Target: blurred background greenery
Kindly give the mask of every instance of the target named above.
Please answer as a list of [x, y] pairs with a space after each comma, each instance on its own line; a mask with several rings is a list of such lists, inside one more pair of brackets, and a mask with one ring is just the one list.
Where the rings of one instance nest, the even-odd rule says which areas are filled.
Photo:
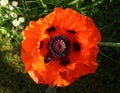
[[[15, 1], [13, 4], [13, 0], [8, 0], [10, 1], [6, 4], [2, 5], [1, 3], [0, 8], [0, 93], [44, 93], [47, 86], [45, 85], [36, 85], [31, 79], [24, 71], [24, 67], [20, 57], [20, 49], [22, 37], [21, 34], [22, 29], [28, 24], [30, 20], [36, 20], [41, 17], [43, 17], [52, 11], [56, 7], [60, 7], [65, 8], [69, 7], [79, 12], [84, 15], [86, 15], [92, 18], [97, 26], [101, 33], [102, 38], [102, 42], [111, 42], [115, 43], [120, 42], [120, 0], [17, 0], [16, 4]], [[120, 67], [120, 47], [119, 47], [100, 46], [100, 52], [98, 56], [98, 60], [99, 66], [97, 71], [95, 74], [82, 77], [69, 86], [64, 88], [58, 88], [58, 93], [120, 93], [120, 73], [119, 75]], [[0, 0], [2, 1], [0, 2], [4, 1], [6, 0]]]

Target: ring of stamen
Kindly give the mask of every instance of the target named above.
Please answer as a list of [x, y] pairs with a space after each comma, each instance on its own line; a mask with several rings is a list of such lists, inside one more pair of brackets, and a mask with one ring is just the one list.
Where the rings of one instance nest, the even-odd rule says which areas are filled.
[[60, 57], [65, 57], [70, 49], [70, 40], [69, 42], [68, 38], [65, 37], [61, 35], [60, 36], [56, 36], [51, 38], [50, 42], [48, 44], [48, 48], [49, 50], [52, 54], [53, 55]]
[[64, 40], [61, 39], [59, 40], [60, 39], [54, 41], [52, 46], [53, 50], [57, 53], [61, 53], [66, 49], [66, 45], [64, 41]]

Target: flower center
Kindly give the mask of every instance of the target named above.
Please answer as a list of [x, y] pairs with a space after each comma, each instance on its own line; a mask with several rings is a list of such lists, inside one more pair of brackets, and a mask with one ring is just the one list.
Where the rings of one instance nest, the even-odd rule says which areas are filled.
[[60, 35], [61, 36], [56, 36], [51, 38], [50, 42], [48, 44], [48, 48], [51, 53], [56, 56], [61, 57], [65, 57], [69, 51], [71, 46], [70, 45], [70, 41], [68, 40], [69, 39], [64, 36]]
[[66, 46], [64, 40], [63, 40], [59, 39], [61, 40], [56, 40], [54, 41], [52, 46], [54, 51], [57, 53], [59, 53], [63, 52], [66, 48]]

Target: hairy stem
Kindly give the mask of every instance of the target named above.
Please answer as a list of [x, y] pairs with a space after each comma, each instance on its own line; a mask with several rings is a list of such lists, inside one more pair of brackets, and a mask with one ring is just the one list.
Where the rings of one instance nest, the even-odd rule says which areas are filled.
[[107, 42], [99, 42], [98, 45], [100, 46], [113, 47], [120, 47], [120, 43]]

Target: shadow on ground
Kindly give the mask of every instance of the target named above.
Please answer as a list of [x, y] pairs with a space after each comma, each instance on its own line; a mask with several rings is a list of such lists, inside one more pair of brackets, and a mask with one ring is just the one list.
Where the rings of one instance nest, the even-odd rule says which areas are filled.
[[22, 68], [22, 66], [20, 63], [21, 69], [18, 64], [17, 64], [19, 68], [15, 67], [17, 68], [14, 68], [14, 64], [11, 63], [13, 62], [8, 62], [4, 56], [8, 54], [9, 54], [10, 51], [3, 51], [5, 52], [0, 52], [1, 59], [0, 60], [0, 93], [43, 93], [45, 89], [45, 86], [35, 84], [26, 73], [25, 74]]

